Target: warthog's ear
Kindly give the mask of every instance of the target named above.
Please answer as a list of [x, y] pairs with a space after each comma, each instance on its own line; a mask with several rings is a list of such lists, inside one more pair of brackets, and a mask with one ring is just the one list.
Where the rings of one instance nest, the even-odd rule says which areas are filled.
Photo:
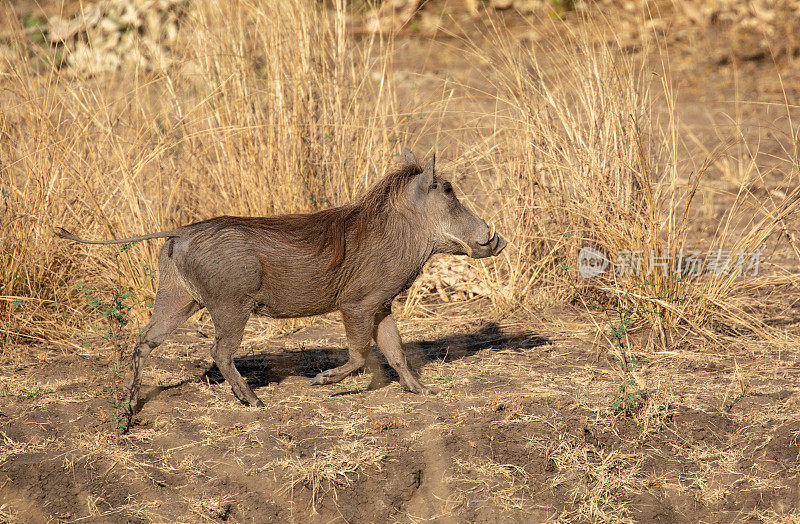
[[401, 152], [402, 162], [407, 165], [412, 165], [418, 163], [417, 159], [413, 152], [409, 149], [404, 147]]
[[433, 182], [435, 174], [435, 152], [430, 161], [426, 165], [424, 169], [417, 179], [418, 185], [420, 189], [427, 192], [431, 186]]

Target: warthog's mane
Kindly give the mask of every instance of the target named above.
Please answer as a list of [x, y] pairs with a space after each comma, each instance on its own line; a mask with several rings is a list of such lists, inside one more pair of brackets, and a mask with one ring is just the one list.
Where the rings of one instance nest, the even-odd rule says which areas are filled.
[[319, 239], [318, 247], [321, 252], [330, 247], [332, 256], [330, 263], [331, 269], [341, 263], [345, 255], [348, 232], [355, 241], [361, 240], [368, 231], [383, 227], [390, 218], [408, 183], [424, 170], [417, 163], [403, 163], [374, 184], [359, 198], [353, 203], [312, 214], [310, 217], [328, 215], [330, 222], [325, 234]]
[[300, 242], [310, 245], [319, 255], [330, 253], [329, 268], [334, 268], [344, 261], [348, 238], [355, 242], [361, 241], [369, 231], [380, 231], [395, 216], [392, 212], [398, 204], [398, 199], [402, 198], [403, 190], [412, 179], [424, 170], [420, 165], [411, 163], [403, 163], [374, 184], [363, 194], [352, 202], [345, 205], [305, 214], [291, 214], [266, 217], [241, 217], [223, 216], [195, 224], [205, 226], [205, 234], [211, 234], [231, 226], [252, 231], [254, 233], [278, 233], [291, 242]]

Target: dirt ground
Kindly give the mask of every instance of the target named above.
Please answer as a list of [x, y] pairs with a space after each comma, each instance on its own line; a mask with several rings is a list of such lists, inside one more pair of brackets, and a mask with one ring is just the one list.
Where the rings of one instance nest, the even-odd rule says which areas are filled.
[[[121, 436], [115, 429], [113, 349], [32, 347], [28, 358], [0, 368], [0, 522], [546, 522], [550, 521], [721, 522], [800, 522], [800, 348], [792, 342], [800, 331], [800, 294], [794, 296], [763, 295], [765, 313], [788, 334], [785, 342], [725, 339], [724, 345], [676, 333], [662, 349], [651, 346], [648, 333], [633, 335], [625, 361], [598, 336], [590, 314], [578, 305], [492, 318], [483, 299], [454, 303], [431, 302], [426, 315], [399, 320], [413, 365], [437, 394], [424, 397], [403, 391], [386, 362], [380, 362], [387, 383], [375, 384], [366, 372], [332, 386], [310, 386], [317, 372], [343, 363], [347, 356], [342, 326], [335, 315], [291, 323], [252, 318], [236, 364], [267, 408], [249, 408], [238, 403], [208, 354], [214, 331], [206, 316], [186, 326], [149, 357], [144, 374], [144, 403], [136, 426]], [[711, 142], [730, 132], [728, 115], [737, 110], [752, 137], [786, 116], [772, 106], [800, 93], [800, 77], [794, 57], [725, 60], [701, 51], [677, 54], [673, 69], [680, 92], [678, 111], [700, 143]], [[484, 77], [469, 61], [459, 38], [441, 32], [431, 37], [405, 33], [397, 39], [397, 72], [412, 77], [414, 95], [440, 89], [442, 77], [477, 86]], [[727, 203], [723, 194], [708, 209], [722, 211]], [[758, 101], [736, 109], [734, 99]], [[95, 333], [75, 343], [98, 342]]]
[[326, 318], [290, 333], [258, 337], [270, 328], [252, 320], [245, 343], [236, 365], [268, 406], [264, 409], [244, 407], [236, 401], [209, 358], [208, 323], [184, 330], [152, 358], [145, 373], [146, 397], [139, 424], [123, 437], [114, 434], [115, 414], [109, 400], [109, 361], [93, 353], [40, 352], [39, 363], [3, 371], [2, 426], [2, 495], [4, 511], [42, 521], [144, 522], [226, 520], [238, 522], [381, 522], [386, 521], [485, 522], [542, 522], [557, 519], [657, 522], [771, 520], [795, 515], [800, 493], [797, 474], [800, 449], [800, 356], [797, 349], [754, 344], [727, 347], [724, 356], [703, 347], [682, 347], [656, 352], [635, 352], [630, 365], [647, 391], [636, 419], [616, 415], [611, 406], [625, 380], [616, 359], [575, 331], [585, 322], [572, 310], [543, 312], [541, 322], [484, 321], [478, 303], [456, 323], [435, 319], [401, 321], [412, 358], [425, 381], [439, 392], [426, 398], [402, 391], [396, 381], [369, 391], [370, 375], [361, 374], [333, 387], [311, 387], [310, 380], [318, 371], [345, 362], [344, 340], [335, 318]]

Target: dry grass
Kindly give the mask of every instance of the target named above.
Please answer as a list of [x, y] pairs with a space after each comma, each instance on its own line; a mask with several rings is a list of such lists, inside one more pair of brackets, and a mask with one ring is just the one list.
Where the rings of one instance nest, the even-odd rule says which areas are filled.
[[3, 439], [0, 443], [0, 460], [7, 460], [10, 456], [41, 451], [47, 449], [51, 449], [56, 446], [56, 439], [52, 438], [40, 441], [24, 442], [14, 440], [4, 433], [0, 432], [0, 439]]
[[368, 470], [380, 470], [387, 456], [386, 449], [377, 445], [366, 437], [359, 440], [344, 440], [327, 450], [314, 451], [313, 456], [302, 458], [294, 455], [278, 461], [274, 464], [265, 465], [263, 469], [271, 469], [274, 465], [284, 469], [291, 479], [284, 492], [291, 492], [299, 485], [305, 486], [310, 492], [310, 508], [315, 512], [318, 503], [324, 494], [332, 491], [335, 499], [337, 487], [350, 485], [361, 471]]
[[[519, 42], [498, 26], [486, 37], [493, 45], [473, 45], [473, 53], [490, 66], [499, 108], [492, 128], [481, 131], [486, 144], [472, 154], [485, 165], [481, 183], [497, 196], [497, 220], [514, 245], [495, 267], [484, 267], [488, 286], [506, 291], [491, 296], [496, 309], [505, 312], [520, 306], [534, 308], [565, 301], [577, 302], [598, 313], [596, 325], [612, 346], [636, 327], [649, 326], [657, 331], [662, 347], [669, 329], [680, 325], [716, 340], [722, 332], [768, 334], [763, 320], [747, 312], [740, 298], [752, 296], [758, 289], [783, 282], [784, 270], [773, 271], [763, 260], [758, 277], [740, 276], [736, 271], [712, 272], [713, 254], [722, 249], [720, 256], [733, 269], [739, 253], [769, 252], [799, 207], [797, 144], [791, 129], [791, 106], [786, 106], [789, 130], [774, 129], [786, 156], [765, 158], [758, 151], [759, 144], [742, 145], [742, 135], [707, 146], [701, 157], [685, 147], [691, 135], [676, 115], [678, 93], [674, 90], [667, 52], [655, 43], [636, 56], [621, 52], [622, 44], [606, 37], [611, 28], [596, 21], [562, 31], [561, 36], [542, 42]], [[587, 281], [578, 276], [578, 251], [586, 245], [602, 251], [611, 264], [604, 274]], [[712, 236], [696, 246], [696, 233], [714, 195], [731, 200]], [[682, 256], [697, 248], [706, 256], [701, 275], [694, 276], [677, 267]], [[735, 184], [721, 189], [708, 179], [712, 169], [722, 169]], [[606, 322], [618, 327], [616, 333], [604, 328]], [[771, 191], [775, 187], [794, 188], [784, 192]]]
[[[189, 384], [180, 387], [179, 395], [152, 398], [142, 413], [143, 425], [119, 440], [111, 432], [83, 427], [88, 417], [96, 418], [97, 400], [89, 396], [76, 404], [54, 403], [32, 398], [17, 402], [1, 396], [3, 412], [12, 419], [9, 432], [35, 431], [39, 437], [0, 440], [0, 458], [7, 469], [36, 460], [42, 468], [86, 484], [87, 496], [73, 516], [113, 519], [117, 515], [166, 520], [177, 513], [195, 520], [260, 515], [239, 490], [245, 487], [298, 521], [334, 518], [339, 510], [349, 518], [367, 492], [377, 506], [390, 501], [399, 504], [398, 520], [441, 514], [469, 520], [474, 516], [519, 518], [532, 514], [567, 522], [636, 520], [645, 503], [636, 498], [646, 493], [681, 512], [693, 507], [722, 508], [739, 489], [765, 494], [785, 491], [793, 473], [783, 471], [774, 454], [795, 445], [797, 395], [782, 394], [756, 411], [742, 408], [743, 403], [792, 387], [783, 377], [796, 371], [794, 355], [788, 348], [782, 361], [767, 343], [728, 348], [732, 354], [705, 355], [690, 351], [659, 352], [635, 373], [649, 394], [643, 407], [630, 418], [619, 417], [610, 409], [620, 378], [603, 359], [583, 359], [591, 344], [558, 340], [546, 351], [485, 350], [473, 356], [429, 364], [440, 375], [455, 378], [446, 392], [431, 398], [410, 397], [395, 386], [342, 397], [329, 390], [309, 388], [306, 380], [285, 380], [259, 390], [267, 409], [233, 406], [231, 392]], [[25, 369], [9, 388], [18, 391], [48, 383]], [[119, 495], [104, 493], [103, 486], [126, 486], [134, 498], [123, 504]], [[744, 383], [749, 393], [729, 410], [723, 398], [738, 391]], [[35, 421], [49, 419], [60, 435], [55, 440]], [[200, 360], [207, 349], [192, 345], [191, 358]], [[774, 506], [774, 517], [787, 517], [789, 509]], [[172, 354], [168, 360], [183, 363], [185, 355]], [[707, 371], [685, 372], [698, 366], [713, 366]], [[88, 377], [94, 371], [85, 368], [76, 379]], [[770, 507], [761, 505], [757, 512], [767, 515]], [[407, 501], [395, 497], [405, 488]]]
[[[22, 478], [32, 462], [88, 494], [77, 512], [85, 518], [214, 519], [255, 515], [230, 493], [234, 487], [274, 504], [277, 516], [333, 518], [369, 495], [399, 519], [424, 514], [479, 520], [537, 510], [565, 521], [631, 521], [642, 506], [636, 495], [654, 496], [667, 508], [703, 519], [733, 504], [739, 517], [795, 522], [789, 502], [798, 462], [785, 449], [796, 447], [796, 343], [766, 324], [759, 309], [764, 293], [795, 281], [792, 223], [800, 201], [796, 134], [787, 102], [788, 129], [770, 128], [773, 143], [753, 141], [736, 104], [729, 129], [712, 140], [696, 135], [679, 118], [668, 56], [656, 34], [641, 42], [642, 54], [631, 54], [598, 22], [569, 26], [556, 41], [522, 41], [495, 27], [484, 45], [469, 46], [489, 78], [487, 91], [461, 86], [480, 113], [455, 148], [464, 152], [452, 165], [480, 175], [466, 197], [513, 243], [499, 260], [471, 263], [490, 296], [440, 304], [441, 283], [412, 289], [399, 310], [405, 339], [440, 340], [434, 362], [421, 364], [423, 380], [440, 390], [438, 396], [410, 398], [395, 385], [369, 392], [367, 375], [350, 377], [337, 388], [311, 390], [293, 353], [306, 345], [288, 336], [311, 325], [304, 319], [275, 324], [250, 323], [247, 336], [261, 347], [281, 336], [284, 351], [265, 350], [263, 356], [297, 368], [258, 391], [268, 409], [236, 406], [227, 384], [181, 383], [193, 373], [187, 363], [207, 360], [208, 338], [186, 334], [191, 343], [160, 351], [168, 370], [150, 368], [145, 383], [171, 386], [152, 395], [132, 436], [112, 437], [110, 410], [97, 411], [105, 384], [88, 365], [67, 379], [46, 378], [17, 348], [32, 343], [126, 345], [130, 320], [144, 318], [153, 295], [156, 242], [121, 249], [76, 246], [53, 239], [51, 228], [62, 225], [86, 237], [127, 236], [222, 214], [265, 214], [316, 209], [345, 202], [385, 171], [399, 145], [414, 145], [421, 125], [425, 144], [463, 103], [443, 89], [425, 122], [411, 125], [398, 100], [392, 40], [375, 33], [357, 41], [347, 32], [343, 1], [325, 13], [301, 1], [192, 3], [169, 64], [94, 77], [61, 75], [18, 31], [12, 55], [3, 57], [0, 85], [0, 334], [5, 367], [0, 387], [5, 432], [0, 432], [0, 461]], [[759, 277], [610, 274], [583, 281], [576, 272], [577, 251], [588, 244], [612, 256], [623, 250], [655, 251], [672, 260], [684, 249], [774, 252], [785, 257], [765, 263]], [[784, 489], [774, 506], [729, 497], [732, 484], [767, 498]], [[475, 320], [506, 319], [499, 326], [519, 338], [479, 334]], [[112, 504], [101, 489], [112, 481], [136, 494]], [[584, 321], [572, 310], [536, 316], [549, 305], [576, 304], [588, 312]], [[312, 346], [342, 346], [327, 330]], [[546, 346], [526, 345], [531, 331], [549, 338]], [[18, 482], [35, 494], [38, 480], [32, 475]], [[96, 431], [77, 426], [91, 417], [103, 422]], [[121, 319], [116, 325], [101, 318], [113, 306]], [[16, 506], [0, 505], [0, 519], [13, 518]], [[621, 410], [614, 401], [631, 392], [635, 399]], [[389, 485], [375, 470], [409, 486]], [[611, 359], [595, 349], [612, 345]], [[158, 502], [147, 498], [158, 485]]]
[[[89, 327], [104, 333], [97, 343], [118, 339], [130, 319], [145, 319], [154, 294], [158, 243], [102, 248], [71, 245], [51, 237], [53, 226], [65, 226], [86, 237], [123, 236], [164, 229], [221, 214], [257, 215], [314, 209], [347, 202], [386, 170], [400, 144], [411, 144], [409, 114], [401, 112], [395, 85], [392, 39], [375, 33], [356, 41], [346, 31], [347, 14], [343, 1], [324, 12], [297, 0], [285, 16], [283, 3], [238, 1], [229, 3], [196, 2], [187, 13], [172, 61], [156, 67], [117, 73], [108, 78], [68, 77], [40, 67], [47, 55], [17, 34], [13, 54], [4, 60], [2, 115], [2, 221], [9, 226], [2, 238], [0, 313], [6, 343], [64, 340]], [[679, 122], [668, 54], [657, 38], [644, 41], [639, 55], [622, 54], [625, 43], [610, 39], [608, 22], [592, 20], [544, 42], [521, 42], [496, 25], [485, 38], [493, 45], [469, 44], [475, 60], [487, 64], [490, 91], [466, 90], [495, 106], [494, 113], [479, 113], [459, 164], [479, 169], [478, 192], [490, 195], [479, 207], [513, 243], [500, 260], [473, 264], [492, 302], [494, 317], [566, 302], [580, 303], [592, 310], [596, 331], [610, 345], [619, 345], [636, 327], [650, 327], [659, 345], [668, 345], [671, 328], [682, 327], [716, 340], [724, 334], [776, 335], [749, 307], [747, 296], [786, 280], [786, 269], [763, 264], [760, 277], [746, 278], [731, 272], [694, 277], [679, 273], [678, 259], [693, 249], [730, 256], [771, 249], [800, 204], [795, 135], [775, 133], [786, 155], [766, 161], [741, 129], [715, 144], [702, 143]], [[613, 269], [589, 281], [577, 276], [578, 250], [592, 246], [608, 256]], [[699, 246], [692, 239], [716, 194], [732, 200], [714, 234]], [[455, 106], [453, 91], [442, 90], [440, 103], [429, 106], [422, 132], [439, 137], [442, 118]], [[399, 313], [403, 317], [434, 314], [416, 285]], [[615, 274], [613, 264], [627, 253], [640, 253], [642, 269], [638, 274]], [[651, 252], [666, 265], [648, 273]], [[721, 174], [725, 185], [709, 181], [712, 172]], [[687, 148], [689, 142], [700, 143], [700, 154]]]
[[473, 461], [456, 458], [453, 467], [456, 473], [448, 478], [448, 482], [452, 483], [456, 486], [455, 493], [455, 500], [462, 504], [484, 504], [489, 503], [504, 511], [516, 509], [524, 509], [531, 503], [531, 494], [526, 482], [529, 475], [523, 468], [515, 464], [500, 464], [490, 459], [472, 460]]
[[[98, 322], [103, 305], [122, 295], [132, 318], [143, 317], [154, 294], [157, 242], [119, 248], [86, 249], [53, 238], [52, 227], [61, 225], [84, 237], [122, 237], [163, 229], [222, 214], [262, 215], [319, 208], [344, 203], [387, 170], [400, 143], [407, 144], [402, 115], [398, 111], [390, 77], [392, 44], [378, 36], [356, 43], [345, 32], [345, 8], [341, 1], [328, 13], [302, 1], [255, 3], [244, 0], [224, 3], [196, 2], [188, 16], [174, 63], [152, 70], [128, 70], [102, 78], [64, 78], [55, 67], [41, 74], [39, 65], [46, 53], [17, 34], [12, 56], [6, 57], [0, 82], [4, 94], [1, 106], [0, 220], [5, 226], [0, 242], [0, 315], [5, 343], [55, 341]], [[73, 288], [82, 281], [99, 304], [87, 304], [87, 294]]]
[[579, 444], [561, 441], [550, 454], [558, 469], [558, 474], [554, 476], [551, 482], [554, 487], [567, 483], [572, 486], [569, 493], [576, 508], [560, 516], [562, 520], [573, 521], [585, 519], [595, 522], [619, 522], [630, 521], [629, 512], [625, 499], [628, 494], [641, 491], [641, 481], [636, 457], [614, 451], [608, 452]]

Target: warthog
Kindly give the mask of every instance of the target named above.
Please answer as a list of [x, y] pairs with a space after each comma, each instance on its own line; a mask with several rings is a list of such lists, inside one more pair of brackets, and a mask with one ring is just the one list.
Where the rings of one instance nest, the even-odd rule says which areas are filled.
[[350, 204], [313, 213], [266, 217], [218, 217], [171, 230], [118, 240], [86, 241], [59, 229], [57, 235], [71, 240], [94, 244], [125, 243], [156, 238], [168, 238], [159, 256], [159, 281], [152, 318], [140, 334], [130, 362], [130, 375], [126, 383], [128, 424], [137, 409], [143, 362], [151, 351], [203, 306], [209, 311], [216, 333], [210, 353], [237, 398], [250, 405], [264, 406], [234, 366], [233, 357], [242, 340], [245, 324], [253, 312], [276, 318], [312, 316], [339, 310], [345, 327], [350, 358], [344, 365], [318, 373], [311, 384], [334, 384], [363, 367], [373, 340], [399, 375], [401, 386], [414, 393], [428, 392], [410, 370], [390, 305], [395, 297], [413, 283], [430, 257], [437, 253], [463, 254], [476, 258], [498, 255], [507, 242], [458, 200], [450, 183], [435, 174], [435, 157], [422, 169], [411, 151], [404, 149], [400, 165]]

